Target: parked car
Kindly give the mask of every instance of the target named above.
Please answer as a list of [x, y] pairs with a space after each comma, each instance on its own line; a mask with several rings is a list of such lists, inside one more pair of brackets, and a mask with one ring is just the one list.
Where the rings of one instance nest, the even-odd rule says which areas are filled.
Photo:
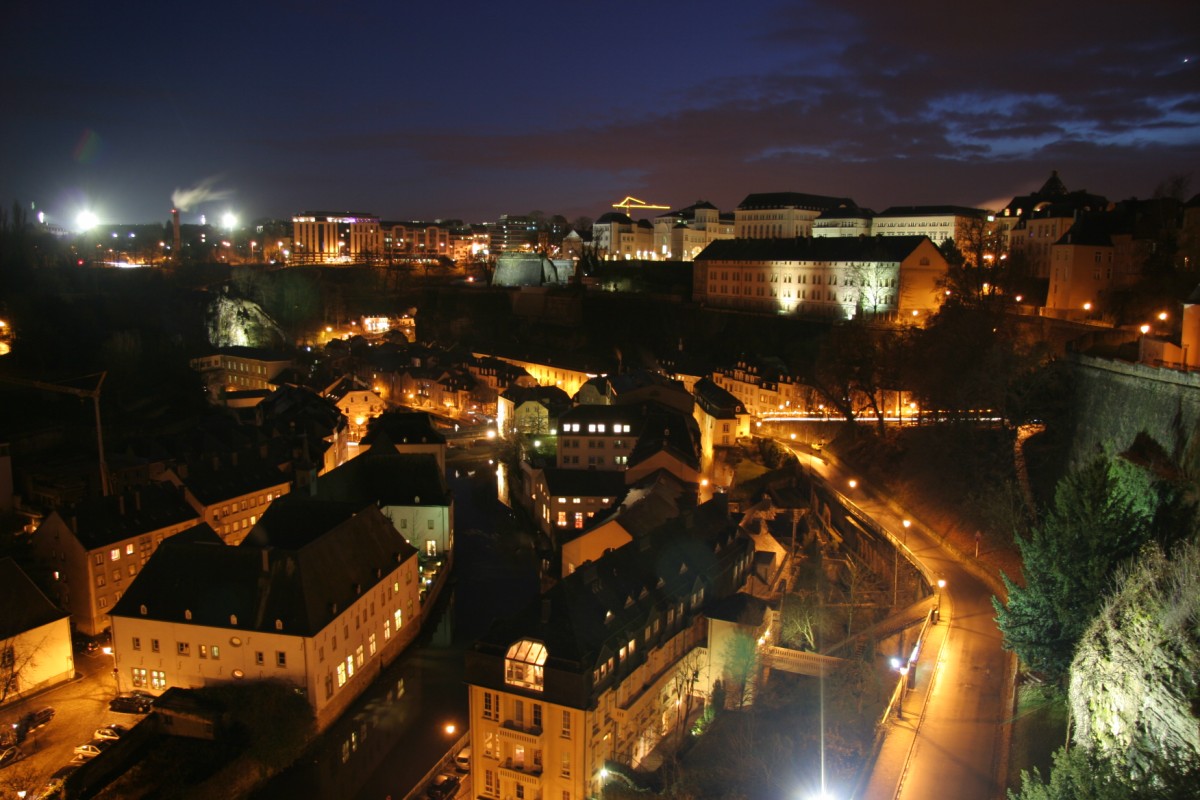
[[0, 768], [5, 767], [23, 758], [24, 754], [17, 746], [11, 746], [0, 751]]
[[74, 754], [88, 758], [92, 758], [98, 755], [110, 746], [111, 742], [102, 740], [93, 740], [91, 742], [74, 747]]
[[109, 705], [110, 710], [117, 712], [144, 714], [149, 712], [154, 702], [154, 696], [141, 692], [134, 692], [120, 695], [112, 700]]
[[113, 723], [97, 729], [94, 733], [94, 738], [100, 740], [116, 740], [128, 733], [128, 727], [117, 723]]
[[469, 745], [462, 748], [456, 755], [454, 760], [456, 771], [464, 773], [469, 772], [470, 766], [471, 749]]
[[56, 713], [54, 707], [45, 707], [27, 715], [28, 723], [28, 729], [31, 730], [41, 727], [53, 719]]
[[434, 778], [429, 786], [426, 793], [429, 800], [447, 800], [456, 796], [459, 788], [461, 779], [457, 775], [444, 774], [440, 774]]

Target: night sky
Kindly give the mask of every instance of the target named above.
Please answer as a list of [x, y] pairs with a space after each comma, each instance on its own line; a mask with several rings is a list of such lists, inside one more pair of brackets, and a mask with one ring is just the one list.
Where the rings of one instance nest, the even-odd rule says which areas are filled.
[[957, 4], [936, 0], [833, 2], [542, 3], [332, 2], [85, 3], [17, 0], [0, 25], [0, 204], [33, 203], [53, 222], [71, 228], [78, 210], [91, 209], [102, 222], [165, 222], [174, 203], [186, 208], [185, 223], [233, 211], [244, 221], [311, 210], [358, 210], [393, 220], [451, 218], [477, 221], [532, 211], [598, 217], [627, 194], [677, 208], [705, 198], [728, 212], [750, 192], [793, 191], [845, 196], [876, 210], [899, 204], [957, 204], [993, 208], [1038, 187], [1055, 168], [1068, 186], [1116, 198], [1145, 197], [1171, 175], [1192, 174], [1191, 194], [1200, 191], [1200, 4], [1193, 0]]

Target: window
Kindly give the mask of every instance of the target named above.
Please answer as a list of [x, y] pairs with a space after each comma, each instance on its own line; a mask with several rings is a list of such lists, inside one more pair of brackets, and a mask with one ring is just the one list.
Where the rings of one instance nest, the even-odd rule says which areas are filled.
[[214, 645], [210, 649], [211, 658], [215, 660], [220, 659], [220, 650], [219, 646]]
[[160, 652], [160, 641], [156, 638], [151, 638], [151, 651], [156, 653]]
[[143, 688], [147, 686], [148, 674], [146, 668], [138, 668], [134, 667], [131, 672], [132, 685], [136, 688]]
[[255, 651], [255, 663], [260, 666], [264, 665], [264, 653], [261, 651]]
[[542, 705], [535, 703], [533, 706], [533, 727], [539, 729], [542, 727]]
[[110, 550], [110, 559], [113, 561], [119, 561], [121, 554], [120, 548], [114, 548]]
[[155, 690], [162, 690], [166, 688], [167, 684], [165, 676], [165, 672], [158, 670], [151, 670], [151, 688]]
[[388, 618], [384, 618], [384, 637], [385, 641], [390, 640], [391, 630], [391, 620]]
[[337, 666], [337, 683], [338, 687], [344, 686], [347, 680], [347, 676], [345, 664], [339, 662]]
[[485, 691], [483, 695], [483, 717], [486, 719], [498, 719], [498, 711], [499, 699], [498, 694]]
[[400, 609], [397, 609], [394, 613], [395, 630], [399, 631], [402, 625], [402, 613]]
[[287, 666], [287, 657], [285, 651], [276, 651], [276, 662], [277, 666], [282, 668]]
[[141, 650], [141, 641], [140, 637], [132, 637], [132, 650]]
[[362, 645], [358, 645], [356, 649], [355, 654], [355, 662], [356, 666], [361, 668], [364, 662], [364, 649]]
[[542, 643], [527, 639], [522, 639], [513, 644], [507, 652], [505, 663], [505, 680], [507, 684], [539, 691], [543, 691], [543, 669], [547, 656], [545, 647]]
[[190, 644], [186, 642], [177, 642], [177, 654], [183, 656], [190, 656]]
[[326, 674], [325, 679], [325, 691], [326, 699], [331, 698], [334, 690], [333, 682], [333, 678], [331, 674]]
[[202, 644], [198, 646], [198, 654], [201, 659], [208, 659], [208, 647]]
[[354, 660], [352, 655], [348, 655], [345, 660], [346, 667], [347, 673], [349, 677], [353, 677], [355, 665], [354, 664]]
[[102, 587], [106, 586], [106, 579], [105, 575], [101, 574], [96, 574], [96, 583], [97, 587]]
[[103, 556], [100, 552], [94, 555], [94, 564], [97, 566], [103, 566], [104, 561], [103, 560]]
[[376, 652], [377, 648], [376, 641], [376, 636], [374, 633], [370, 633], [368, 641], [369, 649], [369, 653], [373, 656]]
[[570, 761], [570, 757], [569, 753], [564, 751], [561, 756], [560, 771], [561, 778], [570, 778], [571, 774]]

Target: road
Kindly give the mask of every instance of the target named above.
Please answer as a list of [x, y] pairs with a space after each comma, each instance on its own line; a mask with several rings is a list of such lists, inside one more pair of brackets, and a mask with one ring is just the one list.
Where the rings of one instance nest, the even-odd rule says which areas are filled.
[[[941, 619], [946, 633], [931, 640], [933, 652], [924, 652], [918, 665], [914, 698], [925, 697], [923, 710], [906, 702], [907, 721], [890, 721], [884, 745], [862, 799], [867, 800], [987, 800], [1004, 797], [1005, 721], [1008, 717], [1008, 655], [1003, 651], [991, 601], [993, 590], [943, 546], [940, 536], [894, 504], [881, 500], [845, 468], [801, 450], [793, 450], [810, 471], [823, 478], [871, 518], [903, 540], [928, 573], [947, 582], [941, 596]], [[906, 517], [914, 522], [905, 535], [902, 523]], [[857, 479], [857, 487], [850, 488], [850, 479]]]

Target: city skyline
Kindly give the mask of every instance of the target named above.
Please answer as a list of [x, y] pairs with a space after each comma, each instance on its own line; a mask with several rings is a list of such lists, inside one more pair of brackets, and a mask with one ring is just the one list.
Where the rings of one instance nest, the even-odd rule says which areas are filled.
[[857, 3], [852, 10], [823, 2], [644, 7], [624, 18], [544, 3], [466, 8], [356, 6], [352, 14], [303, 0], [242, 7], [218, 3], [185, 20], [155, 7], [25, 6], [12, 12], [0, 59], [9, 78], [3, 90], [8, 119], [0, 138], [8, 155], [0, 196], [67, 228], [86, 209], [105, 223], [165, 222], [176, 205], [188, 223], [233, 212], [243, 221], [316, 209], [367, 211], [388, 219], [457, 218], [470, 222], [532, 211], [597, 217], [628, 194], [678, 209], [703, 198], [728, 211], [750, 192], [789, 191], [852, 197], [864, 207], [947, 203], [993, 209], [1038, 187], [1055, 168], [1068, 186], [1120, 199], [1149, 196], [1164, 179], [1192, 173], [1200, 155], [1200, 44], [1186, 23], [1195, 10], [1180, 0], [1140, 6], [1135, 26], [1121, 9], [1058, 3], [1022, 13], [948, 10], [940, 4]]

